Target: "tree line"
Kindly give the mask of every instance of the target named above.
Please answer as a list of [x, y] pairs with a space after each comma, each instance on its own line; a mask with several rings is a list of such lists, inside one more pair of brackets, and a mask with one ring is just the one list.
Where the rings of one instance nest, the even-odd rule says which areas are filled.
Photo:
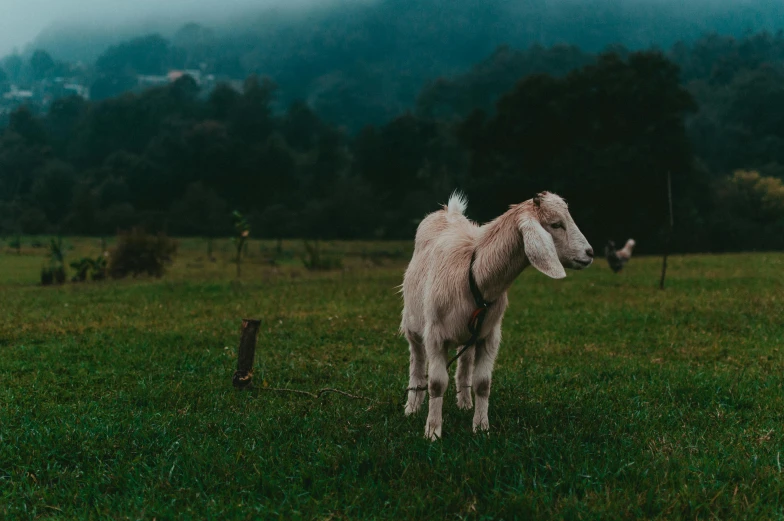
[[506, 0], [375, 0], [371, 2], [333, 0], [296, 6], [271, 6], [259, 1], [240, 11], [219, 9], [226, 14], [199, 15], [205, 3], [188, 7], [188, 18], [150, 17], [146, 23], [130, 19], [119, 25], [77, 22], [53, 24], [38, 37], [31, 48], [49, 52], [34, 61], [28, 53], [0, 60], [0, 66], [18, 84], [46, 75], [79, 76], [95, 100], [112, 97], [137, 86], [136, 75], [162, 75], [170, 69], [196, 69], [207, 75], [240, 80], [252, 74], [272, 77], [279, 87], [275, 98], [284, 107], [298, 99], [307, 99], [310, 106], [330, 123], [346, 126], [353, 133], [366, 124], [385, 124], [414, 103], [424, 82], [436, 76], [454, 76], [480, 61], [502, 43], [522, 50], [537, 42], [547, 46], [567, 42], [593, 54], [612, 44], [636, 50], [657, 46], [668, 50], [679, 41], [693, 42], [708, 30], [740, 38], [749, 31], [778, 30], [784, 17], [784, 4], [762, 0], [729, 1], [693, 0], [687, 3], [671, 0], [599, 0], [588, 3], [572, 0], [513, 2]]
[[620, 47], [597, 55], [570, 46], [534, 47], [522, 52], [502, 47], [467, 73], [427, 84], [420, 92], [416, 106], [385, 123], [365, 126], [353, 134], [330, 122], [303, 100], [277, 110], [275, 83], [268, 79], [250, 76], [240, 91], [222, 84], [205, 96], [187, 75], [168, 85], [91, 102], [75, 97], [56, 100], [43, 115], [23, 107], [12, 113], [0, 139], [0, 233], [106, 234], [135, 226], [176, 235], [222, 236], [231, 232], [231, 210], [243, 211], [258, 236], [324, 238], [412, 238], [418, 221], [457, 187], [469, 194], [469, 217], [482, 222], [542, 190], [556, 191], [570, 202], [573, 214], [593, 246], [634, 236], [641, 252], [656, 252], [663, 246], [667, 211], [666, 173], [671, 172], [676, 226], [673, 247], [678, 251], [725, 251], [784, 247], [784, 195], [781, 184], [784, 129], [779, 120], [784, 97], [777, 57], [784, 55], [783, 36], [762, 34], [739, 40], [712, 36], [665, 54], [657, 51], [630, 52]]

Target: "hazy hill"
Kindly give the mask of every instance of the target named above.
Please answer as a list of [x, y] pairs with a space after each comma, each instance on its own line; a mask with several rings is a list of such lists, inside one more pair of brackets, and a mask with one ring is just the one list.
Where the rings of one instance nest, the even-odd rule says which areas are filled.
[[438, 63], [473, 63], [501, 43], [523, 48], [533, 43], [569, 43], [594, 52], [609, 44], [620, 44], [634, 49], [654, 45], [667, 47], [679, 40], [691, 40], [709, 31], [739, 36], [749, 31], [775, 31], [784, 27], [784, 3], [761, 0], [695, 0], [688, 2], [677, 0], [602, 0], [587, 2], [580, 0], [489, 0], [481, 3], [473, 0], [404, 0], [352, 1], [344, 0], [315, 6], [296, 8], [247, 8], [242, 13], [208, 10], [209, 2], [203, 2], [191, 12], [158, 14], [146, 11], [120, 22], [97, 23], [93, 17], [56, 24], [43, 31], [31, 46], [47, 50], [58, 59], [88, 61], [96, 58], [107, 46], [132, 36], [155, 31], [170, 37], [179, 26], [192, 21], [211, 27], [219, 35], [215, 45], [227, 45], [245, 52], [249, 68], [263, 68], [275, 62], [331, 51], [338, 45], [354, 59], [402, 57], [424, 50], [423, 62], [434, 57]]
[[[439, 77], [461, 74], [505, 44], [513, 48], [526, 48], [535, 43], [546, 45], [566, 43], [592, 53], [613, 44], [632, 49], [655, 47], [668, 48], [678, 41], [691, 41], [708, 32], [739, 36], [749, 31], [778, 31], [784, 24], [784, 3], [749, 0], [743, 2], [700, 0], [685, 3], [675, 0], [530, 0], [522, 2], [509, 0], [402, 0], [356, 1], [344, 0], [316, 6], [248, 9], [242, 12], [222, 12], [208, 9], [210, 3], [201, 3], [199, 9], [186, 14], [145, 12], [121, 24], [71, 23], [55, 25], [42, 32], [31, 48], [44, 48], [58, 60], [94, 62], [108, 47], [130, 38], [157, 32], [184, 51], [176, 54], [169, 65], [179, 67], [200, 67], [241, 78], [252, 73], [270, 77], [280, 86], [279, 97], [284, 103], [294, 99], [306, 99], [323, 117], [355, 129], [366, 123], [385, 121], [413, 105], [424, 83]], [[183, 26], [194, 21], [208, 38], [182, 38]]]

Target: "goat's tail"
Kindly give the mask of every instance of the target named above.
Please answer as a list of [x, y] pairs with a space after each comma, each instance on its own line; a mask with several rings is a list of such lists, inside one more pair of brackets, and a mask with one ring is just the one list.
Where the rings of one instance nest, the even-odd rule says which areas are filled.
[[450, 217], [460, 215], [464, 215], [465, 211], [467, 207], [467, 199], [464, 194], [457, 190], [455, 190], [450, 196], [446, 210]]

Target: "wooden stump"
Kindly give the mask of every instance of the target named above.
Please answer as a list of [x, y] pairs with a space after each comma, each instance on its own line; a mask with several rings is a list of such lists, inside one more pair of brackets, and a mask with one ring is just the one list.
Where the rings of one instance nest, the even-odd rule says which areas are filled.
[[252, 385], [253, 367], [255, 352], [257, 335], [260, 327], [260, 320], [252, 319], [242, 319], [242, 325], [241, 336], [239, 348], [237, 369], [233, 376], [233, 384], [235, 388], [240, 389], [250, 388]]

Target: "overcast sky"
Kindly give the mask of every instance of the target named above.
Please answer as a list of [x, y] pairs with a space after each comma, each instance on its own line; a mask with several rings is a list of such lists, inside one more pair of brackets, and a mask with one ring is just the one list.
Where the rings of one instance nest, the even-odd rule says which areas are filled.
[[116, 25], [126, 21], [133, 21], [153, 16], [173, 17], [186, 19], [190, 17], [201, 18], [212, 15], [225, 17], [242, 8], [275, 5], [298, 6], [321, 2], [317, 0], [0, 0], [0, 57], [18, 47], [20, 51], [38, 35], [44, 28], [57, 21], [81, 20], [86, 22]]

